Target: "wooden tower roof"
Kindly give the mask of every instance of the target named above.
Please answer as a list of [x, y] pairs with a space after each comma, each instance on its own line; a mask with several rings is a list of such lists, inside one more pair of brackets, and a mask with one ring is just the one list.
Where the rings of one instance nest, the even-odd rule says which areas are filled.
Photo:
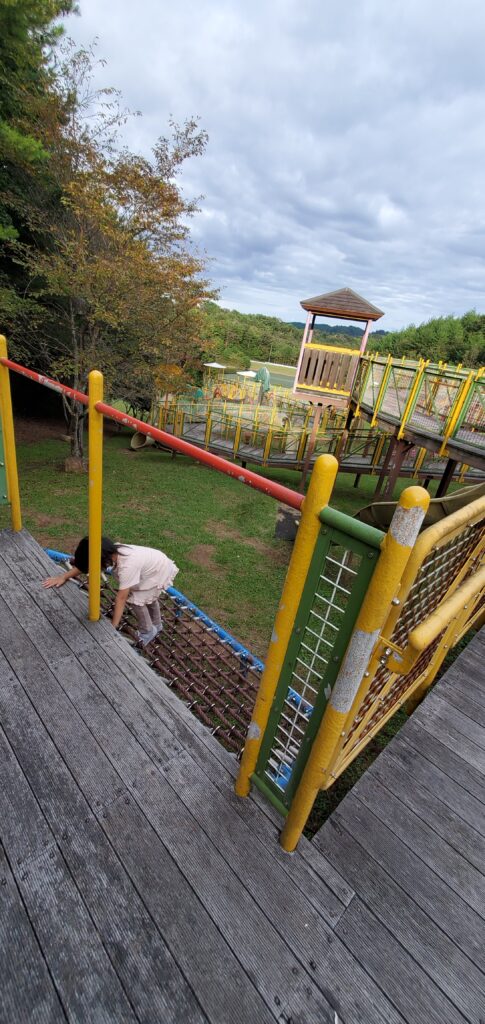
[[350, 288], [344, 288], [301, 301], [301, 306], [309, 312], [320, 315], [325, 315], [337, 318], [366, 321], [371, 320], [375, 321], [384, 315], [382, 311], [370, 303]]

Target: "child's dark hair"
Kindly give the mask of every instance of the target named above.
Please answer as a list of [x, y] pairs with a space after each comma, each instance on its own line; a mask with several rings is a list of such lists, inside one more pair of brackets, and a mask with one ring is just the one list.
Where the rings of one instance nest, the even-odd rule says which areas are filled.
[[[87, 536], [82, 538], [77, 547], [74, 556], [73, 565], [83, 573], [87, 573], [89, 565], [89, 539]], [[101, 566], [103, 569], [109, 567], [112, 563], [112, 558], [113, 554], [117, 553], [120, 547], [108, 537], [103, 536], [101, 539]]]

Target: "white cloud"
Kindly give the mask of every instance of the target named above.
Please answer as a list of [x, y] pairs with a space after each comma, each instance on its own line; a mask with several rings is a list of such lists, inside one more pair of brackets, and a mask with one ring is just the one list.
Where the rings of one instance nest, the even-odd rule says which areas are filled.
[[81, 0], [81, 18], [69, 18], [68, 32], [81, 43], [99, 36], [99, 52], [109, 63], [99, 74], [99, 83], [119, 86], [128, 106], [145, 114], [127, 127], [127, 143], [147, 153], [157, 136], [166, 132], [169, 114], [180, 120], [197, 113], [211, 138], [205, 155], [188, 163], [182, 181], [188, 194], [205, 194], [201, 213], [191, 223], [195, 240], [213, 259], [209, 268], [224, 305], [299, 320], [299, 299], [341, 286], [351, 286], [387, 312], [381, 326], [389, 328], [449, 312], [460, 313], [473, 306], [484, 309], [485, 168], [485, 81], [482, 58], [485, 29], [485, 8], [480, 0], [442, 1], [437, 18], [435, 5], [416, 0], [346, 0], [277, 0], [178, 0], [177, 5], [146, 0], [136, 5], [123, 0]]

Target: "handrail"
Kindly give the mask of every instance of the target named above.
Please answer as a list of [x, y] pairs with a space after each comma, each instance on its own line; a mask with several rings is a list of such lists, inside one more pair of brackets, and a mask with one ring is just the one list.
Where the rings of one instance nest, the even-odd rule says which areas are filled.
[[441, 603], [435, 611], [409, 634], [408, 641], [411, 656], [403, 659], [403, 672], [409, 670], [407, 665], [409, 661], [409, 669], [413, 666], [420, 653], [431, 644], [459, 613], [466, 609], [467, 603], [475, 598], [485, 586], [485, 564], [463, 583], [449, 596]]
[[59, 393], [68, 395], [87, 407], [89, 399], [86, 394], [59, 382], [51, 378], [36, 371], [31, 370], [11, 360], [7, 357], [0, 357], [0, 364], [23, 376]]
[[319, 517], [322, 523], [332, 528], [343, 532], [359, 541], [379, 550], [385, 537], [384, 532], [370, 525], [364, 523], [356, 519], [351, 518], [337, 509], [327, 506], [320, 511]]
[[[139, 432], [151, 437], [165, 446], [196, 459], [201, 463], [205, 464], [297, 510], [301, 508], [304, 499], [303, 495], [289, 488], [260, 476], [256, 473], [238, 466], [228, 461], [157, 428], [149, 425], [104, 403], [97, 402], [95, 407], [98, 412], [124, 425], [132, 426]], [[28, 369], [4, 357], [0, 357], [0, 364], [23, 376], [28, 378], [61, 394], [66, 394], [87, 406], [89, 401], [88, 395], [60, 383], [40, 373]]]

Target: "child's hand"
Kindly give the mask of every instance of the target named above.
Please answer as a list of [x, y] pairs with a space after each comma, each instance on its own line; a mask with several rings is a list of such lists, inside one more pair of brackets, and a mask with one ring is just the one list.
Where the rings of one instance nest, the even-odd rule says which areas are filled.
[[65, 575], [60, 575], [62, 576], [58, 576], [45, 579], [42, 583], [43, 588], [61, 587], [65, 582]]

